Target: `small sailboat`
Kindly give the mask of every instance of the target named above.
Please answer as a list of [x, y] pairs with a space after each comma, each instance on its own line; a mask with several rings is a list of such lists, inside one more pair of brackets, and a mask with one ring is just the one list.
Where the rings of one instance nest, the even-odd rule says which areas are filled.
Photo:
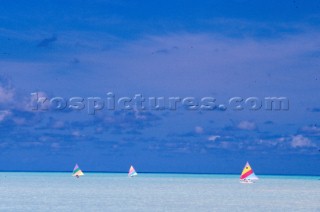
[[84, 174], [80, 168], [79, 168], [78, 164], [76, 164], [73, 170], [73, 172], [72, 176], [79, 178], [79, 177], [84, 175]]
[[240, 178], [240, 182], [243, 183], [253, 183], [259, 179], [255, 174], [253, 171], [253, 170], [248, 162], [247, 162], [241, 174]]
[[129, 177], [133, 177], [138, 175], [133, 166], [131, 165], [130, 169], [129, 170], [128, 175]]

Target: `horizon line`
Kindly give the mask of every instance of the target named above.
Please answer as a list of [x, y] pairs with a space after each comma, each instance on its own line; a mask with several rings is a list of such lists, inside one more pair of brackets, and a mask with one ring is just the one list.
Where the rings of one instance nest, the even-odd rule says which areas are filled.
[[[209, 173], [189, 172], [137, 172], [140, 174], [169, 174], [194, 175], [239, 175], [242, 173]], [[32, 171], [28, 170], [0, 170], [0, 173], [17, 173], [21, 172], [28, 173], [72, 173], [72, 169], [71, 171], [46, 171], [36, 170]], [[256, 175], [263, 176], [316, 176], [320, 176], [320, 174], [280, 174], [276, 173], [270, 174], [258, 174]], [[116, 174], [126, 174], [129, 172], [117, 171], [82, 171], [85, 173], [97, 173]]]

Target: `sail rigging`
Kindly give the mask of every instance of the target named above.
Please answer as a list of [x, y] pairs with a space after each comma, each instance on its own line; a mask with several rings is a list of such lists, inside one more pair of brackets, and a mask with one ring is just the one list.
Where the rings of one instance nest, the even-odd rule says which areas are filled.
[[128, 175], [129, 177], [133, 177], [138, 175], [133, 166], [131, 166], [129, 170]]
[[72, 176], [79, 178], [79, 177], [84, 175], [84, 174], [80, 168], [79, 168], [78, 164], [76, 164], [73, 170]]
[[255, 174], [249, 163], [247, 162], [240, 176], [240, 181], [246, 183], [251, 183], [259, 179]]

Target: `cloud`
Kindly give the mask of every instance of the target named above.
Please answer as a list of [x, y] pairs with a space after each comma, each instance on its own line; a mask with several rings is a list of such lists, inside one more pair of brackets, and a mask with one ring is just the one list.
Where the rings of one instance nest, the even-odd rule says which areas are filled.
[[201, 134], [205, 132], [204, 131], [203, 127], [197, 126], [195, 127], [195, 131], [197, 134]]
[[300, 129], [299, 132], [309, 135], [315, 136], [319, 136], [320, 134], [320, 127], [319, 127], [316, 125], [308, 125], [310, 126], [305, 126]]
[[221, 137], [218, 135], [211, 135], [213, 136], [209, 136], [208, 139], [210, 141], [217, 141], [215, 140]]
[[315, 125], [310, 125], [312, 126], [306, 126], [302, 128], [302, 131], [309, 132], [313, 132], [320, 133], [320, 127], [319, 127]]
[[8, 103], [13, 101], [14, 94], [14, 90], [12, 89], [6, 88], [1, 86], [1, 83], [0, 86], [0, 104], [3, 103]]
[[56, 121], [53, 125], [52, 127], [58, 129], [63, 129], [65, 125], [63, 121]]
[[79, 131], [73, 131], [71, 134], [76, 137], [78, 137], [82, 136], [81, 132]]
[[0, 122], [1, 122], [7, 117], [11, 115], [11, 112], [8, 110], [2, 110], [4, 111], [0, 111]]
[[[104, 38], [100, 33], [99, 37], [84, 47], [79, 47], [76, 43], [88, 43], [90, 35], [95, 36], [95, 32], [80, 33], [70, 32], [63, 35], [63, 41], [59, 42], [59, 48], [64, 50], [60, 52], [55, 52], [49, 55], [42, 55], [46, 58], [54, 56], [55, 60], [44, 60], [52, 62], [48, 67], [40, 67], [41, 71], [37, 72], [35, 67], [30, 67], [28, 71], [36, 79], [35, 83], [42, 89], [45, 85], [41, 84], [46, 80], [51, 80], [55, 78], [61, 80], [61, 71], [70, 70], [70, 59], [75, 58], [82, 63], [76, 66], [77, 72], [70, 72], [74, 81], [81, 81], [85, 73], [90, 73], [93, 77], [87, 79], [86, 91], [104, 89], [102, 85], [108, 84], [109, 87], [122, 91], [131, 92], [130, 87], [137, 87], [136, 81], [145, 92], [172, 93], [176, 94], [186, 93], [191, 96], [195, 93], [199, 95], [208, 92], [211, 79], [215, 79], [215, 89], [217, 93], [225, 93], [225, 95], [232, 95], [236, 93], [243, 93], [252, 92], [252, 85], [259, 92], [280, 92], [282, 79], [306, 77], [309, 73], [303, 74], [297, 67], [303, 66], [306, 60], [296, 60], [299, 55], [315, 51], [319, 36], [316, 32], [289, 36], [279, 39], [270, 39], [260, 40], [253, 37], [232, 38], [216, 33], [178, 33], [153, 36], [144, 35], [138, 39], [118, 42], [110, 48], [105, 50], [101, 47], [110, 40], [106, 33]], [[155, 50], [172, 49], [171, 54], [152, 54]], [[286, 74], [284, 70], [296, 63], [290, 76]], [[6, 69], [18, 69], [18, 61]], [[78, 92], [84, 92], [82, 87], [75, 85], [74, 90], [78, 89]], [[105, 70], [109, 70], [107, 78], [95, 77], [106, 75]], [[196, 82], [198, 86], [197, 89], [190, 88], [190, 84], [194, 85]], [[120, 81], [125, 81], [127, 86], [120, 86]], [[288, 90], [294, 89], [295, 85], [289, 84]], [[225, 89], [227, 84], [232, 81], [233, 85]], [[124, 76], [130, 75], [130, 80], [125, 80]], [[309, 66], [314, 66], [313, 62], [309, 61]], [[44, 40], [55, 40], [51, 37]], [[274, 77], [269, 81], [267, 76]], [[42, 45], [48, 45], [46, 41]], [[305, 71], [310, 72], [311, 68]], [[22, 77], [17, 74], [17, 78]], [[312, 84], [312, 89], [316, 86]], [[25, 85], [30, 87], [35, 85]], [[66, 82], [62, 85], [67, 86]]]
[[292, 137], [291, 146], [294, 148], [312, 147], [315, 147], [316, 146], [311, 140], [307, 138], [302, 135], [297, 135]]
[[246, 121], [242, 121], [236, 126], [240, 129], [245, 130], [252, 130], [256, 129], [256, 126], [254, 122]]

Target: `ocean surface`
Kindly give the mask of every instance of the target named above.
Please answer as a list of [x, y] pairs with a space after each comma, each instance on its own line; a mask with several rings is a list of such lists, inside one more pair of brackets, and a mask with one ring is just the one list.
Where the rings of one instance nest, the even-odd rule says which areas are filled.
[[48, 173], [0, 172], [0, 211], [102, 211], [108, 211], [112, 212], [123, 211], [146, 211], [150, 212], [161, 211], [190, 211], [194, 212], [211, 211], [266, 211], [320, 211], [320, 177], [300, 176], [259, 176], [260, 180], [253, 184], [240, 184], [238, 175], [199, 175], [177, 174], [141, 174], [134, 178], [128, 178], [126, 174], [87, 173], [79, 179], [72, 177], [70, 173]]

